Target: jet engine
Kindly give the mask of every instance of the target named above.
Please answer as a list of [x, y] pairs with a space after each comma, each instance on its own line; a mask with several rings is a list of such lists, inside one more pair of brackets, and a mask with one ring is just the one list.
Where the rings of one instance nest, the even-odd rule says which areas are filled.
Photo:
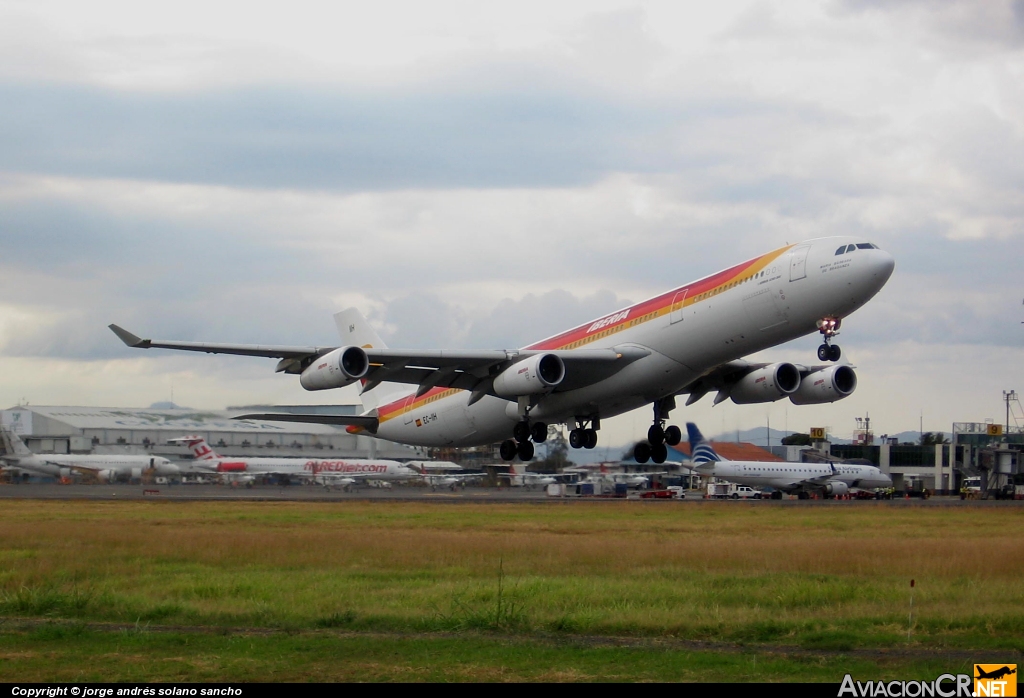
[[365, 351], [361, 348], [356, 346], [349, 346], [336, 349], [321, 357], [303, 371], [300, 377], [300, 383], [304, 389], [311, 391], [344, 387], [353, 383], [367, 374], [369, 367], [369, 361]]
[[114, 470], [107, 469], [105, 470], [101, 470], [96, 472], [96, 478], [101, 482], [107, 483], [114, 482], [116, 475]]
[[824, 490], [825, 494], [829, 496], [841, 496], [847, 494], [849, 491], [849, 487], [845, 482], [839, 481], [830, 481], [825, 485]]
[[747, 374], [731, 387], [729, 395], [734, 403], [745, 404], [770, 402], [778, 400], [792, 394], [797, 391], [801, 383], [799, 370], [791, 363], [776, 363], [751, 372]]
[[130, 478], [133, 480], [141, 479], [143, 472], [142, 468], [132, 468], [130, 474]]
[[848, 397], [856, 389], [857, 383], [856, 373], [850, 366], [840, 365], [826, 368], [813, 372], [805, 376], [801, 382], [798, 389], [790, 395], [790, 399], [793, 403], [798, 405], [830, 403]]
[[565, 375], [564, 362], [555, 354], [537, 354], [514, 364], [496, 376], [493, 382], [494, 393], [502, 397], [511, 398], [548, 392], [562, 381]]

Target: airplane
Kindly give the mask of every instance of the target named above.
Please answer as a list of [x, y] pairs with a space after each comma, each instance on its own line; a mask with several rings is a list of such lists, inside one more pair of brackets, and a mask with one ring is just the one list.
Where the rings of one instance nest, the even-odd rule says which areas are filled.
[[423, 474], [422, 478], [432, 490], [442, 487], [455, 491], [460, 486], [465, 487], [467, 482], [485, 477], [483, 473], [468, 473], [466, 474]]
[[517, 471], [515, 464], [510, 464], [508, 473], [498, 473], [496, 477], [508, 479], [510, 487], [524, 487], [527, 489], [534, 487], [539, 487], [543, 488], [550, 484], [555, 484], [561, 481], [558, 476], [550, 474], [536, 473], [521, 471]]
[[180, 469], [165, 457], [141, 455], [86, 455], [64, 454], [36, 454], [29, 450], [16, 433], [4, 426], [0, 426], [0, 433], [4, 442], [6, 455], [0, 457], [7, 467], [16, 468], [59, 478], [66, 478], [77, 472], [89, 475], [101, 482], [113, 482], [119, 479], [128, 479], [155, 476], [180, 476]]
[[[851, 395], [858, 380], [853, 367], [838, 363], [842, 350], [833, 342], [844, 319], [869, 301], [888, 281], [896, 264], [891, 255], [859, 237], [828, 237], [785, 246], [517, 350], [475, 351], [442, 350], [422, 351], [389, 349], [356, 308], [335, 314], [342, 347], [252, 345], [144, 339], [114, 324], [108, 326], [129, 348], [156, 348], [277, 358], [277, 372], [297, 375], [307, 391], [330, 389], [361, 383], [362, 415], [251, 414], [235, 418], [346, 425], [351, 434], [365, 431], [387, 440], [418, 446], [479, 446], [499, 442], [503, 460], [532, 460], [535, 444], [547, 440], [547, 423], [566, 424], [572, 448], [595, 448], [602, 420], [651, 404], [654, 416], [646, 440], [635, 447], [636, 461], [664, 463], [670, 446], [682, 441], [680, 428], [666, 423], [679, 395], [690, 405], [716, 390], [715, 405], [729, 398], [736, 404], [764, 403], [786, 398], [799, 405], [830, 403]], [[741, 357], [816, 332], [823, 337], [817, 353], [820, 365], [750, 363]]]
[[834, 463], [807, 463], [722, 460], [694, 423], [686, 423], [691, 449], [692, 469], [699, 474], [754, 487], [773, 487], [772, 499], [781, 499], [783, 492], [796, 493], [800, 499], [808, 499], [811, 492], [819, 492], [826, 496], [839, 496], [847, 494], [851, 489], [871, 489], [892, 486], [891, 478], [875, 466]]
[[251, 484], [257, 476], [274, 476], [307, 480], [326, 487], [337, 486], [347, 489], [355, 484], [373, 479], [384, 481], [421, 479], [424, 475], [414, 468], [392, 460], [348, 459], [315, 459], [260, 457], [224, 457], [215, 452], [202, 436], [195, 435], [169, 439], [168, 443], [181, 443], [190, 448], [194, 458], [194, 467], [200, 470], [221, 475], [228, 482]]
[[1012, 669], [1008, 666], [1004, 666], [990, 672], [987, 672], [980, 668], [976, 667], [977, 674], [976, 679], [999, 679], [1016, 673], [1016, 668]]

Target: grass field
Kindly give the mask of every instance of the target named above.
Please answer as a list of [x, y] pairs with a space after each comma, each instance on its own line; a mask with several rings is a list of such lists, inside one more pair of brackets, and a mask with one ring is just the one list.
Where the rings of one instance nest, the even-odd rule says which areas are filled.
[[[944, 653], [1000, 661], [1016, 658], [1024, 646], [1024, 510], [1014, 507], [912, 507], [890, 503], [800, 507], [731, 502], [707, 506], [639, 502], [457, 505], [400, 502], [280, 503], [12, 501], [0, 514], [0, 671], [21, 680], [84, 676], [107, 679], [315, 678], [382, 679], [784, 679], [837, 681], [854, 665], [903, 678], [956, 669]], [[908, 623], [911, 578], [916, 580], [913, 623]]]

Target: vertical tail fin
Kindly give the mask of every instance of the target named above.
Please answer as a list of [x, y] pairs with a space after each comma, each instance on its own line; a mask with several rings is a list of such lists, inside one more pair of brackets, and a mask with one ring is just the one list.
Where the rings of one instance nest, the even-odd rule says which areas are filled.
[[25, 457], [29, 457], [34, 455], [20, 439], [18, 435], [13, 430], [6, 426], [0, 426], [0, 435], [2, 435], [3, 444], [7, 455], [17, 458]]
[[187, 446], [191, 451], [195, 460], [199, 461], [216, 460], [222, 458], [208, 444], [203, 436], [187, 436], [168, 440], [169, 443], [181, 443]]
[[691, 462], [696, 465], [711, 462], [717, 462], [722, 460], [701, 433], [695, 424], [691, 422], [686, 424], [691, 450]]
[[[357, 308], [349, 308], [333, 315], [343, 346], [357, 346], [367, 349], [384, 349], [388, 347]], [[385, 403], [390, 396], [397, 394], [408, 392], [409, 386], [397, 383], [377, 382], [364, 379], [360, 381], [362, 386], [360, 399], [366, 411], [374, 410], [381, 404]]]

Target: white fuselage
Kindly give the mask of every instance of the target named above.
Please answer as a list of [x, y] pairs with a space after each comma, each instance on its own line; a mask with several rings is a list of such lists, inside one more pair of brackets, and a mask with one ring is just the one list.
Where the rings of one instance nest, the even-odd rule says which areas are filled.
[[[829, 237], [787, 246], [524, 348], [530, 350], [595, 349], [631, 345], [651, 352], [608, 378], [578, 389], [547, 393], [532, 406], [530, 418], [551, 423], [567, 422], [581, 416], [612, 417], [676, 393], [715, 366], [817, 331], [816, 321], [826, 317], [845, 318], [872, 298], [888, 280], [894, 265], [891, 255], [875, 247], [837, 256], [837, 246], [864, 242], [863, 238]], [[412, 390], [391, 394], [378, 406], [378, 436], [399, 443], [428, 446], [480, 446], [507, 438], [521, 417], [518, 403], [489, 395], [470, 406], [470, 392], [437, 387], [418, 397]]]
[[891, 478], [875, 466], [842, 464], [745, 461], [718, 461], [701, 464], [694, 469], [697, 473], [756, 488], [769, 487], [785, 491], [809, 489], [834, 481], [844, 482], [848, 487], [867, 490], [892, 486]]
[[102, 473], [110, 477], [140, 477], [144, 474], [152, 474], [164, 476], [176, 476], [180, 474], [179, 468], [164, 457], [125, 455], [78, 455], [56, 454], [36, 454], [22, 457], [15, 464], [18, 468], [56, 477], [65, 477], [74, 472], [90, 472], [96, 474]]
[[218, 457], [194, 462], [194, 467], [201, 470], [237, 476], [277, 475], [310, 479], [320, 482], [340, 482], [364, 479], [387, 480], [406, 480], [422, 478], [421, 474], [412, 468], [393, 460], [281, 458], [240, 458]]

